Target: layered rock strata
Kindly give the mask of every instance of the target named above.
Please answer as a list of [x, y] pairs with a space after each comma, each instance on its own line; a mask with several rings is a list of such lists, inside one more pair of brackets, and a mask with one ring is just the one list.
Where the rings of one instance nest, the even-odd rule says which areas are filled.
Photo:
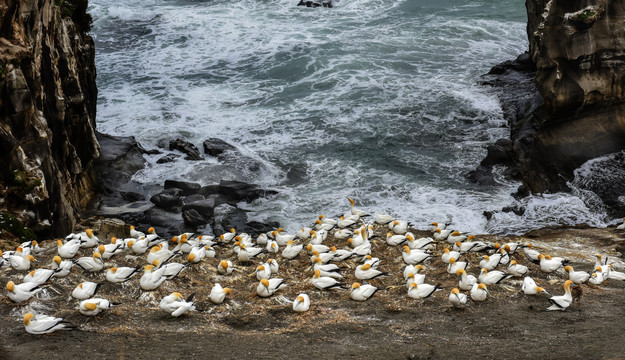
[[100, 151], [95, 135], [95, 121], [97, 96], [94, 46], [92, 38], [87, 33], [91, 18], [85, 12], [87, 4], [86, 0], [5, 0], [0, 6], [0, 151], [2, 155], [0, 159], [0, 208], [13, 212], [26, 225], [36, 231], [63, 234], [69, 232], [92, 205], [94, 199], [95, 173], [92, 166]]

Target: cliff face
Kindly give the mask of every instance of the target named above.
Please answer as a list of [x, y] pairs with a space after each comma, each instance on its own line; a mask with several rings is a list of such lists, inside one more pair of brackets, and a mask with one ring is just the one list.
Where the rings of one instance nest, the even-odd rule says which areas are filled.
[[85, 13], [87, 1], [51, 0], [4, 0], [0, 7], [0, 150], [2, 154], [0, 158], [0, 209], [11, 210], [26, 225], [34, 230], [63, 234], [71, 230], [80, 216], [91, 206], [94, 199], [95, 177], [92, 164], [100, 151], [95, 135], [95, 122], [97, 91], [95, 80], [96, 75], [94, 62], [95, 52], [92, 38], [84, 33], [91, 19]]
[[625, 2], [601, 0], [527, 0], [529, 54], [536, 66], [535, 85], [545, 104], [512, 122], [512, 139], [523, 182], [534, 193], [567, 190], [566, 182], [573, 177], [573, 170], [591, 158], [625, 149], [625, 25]]

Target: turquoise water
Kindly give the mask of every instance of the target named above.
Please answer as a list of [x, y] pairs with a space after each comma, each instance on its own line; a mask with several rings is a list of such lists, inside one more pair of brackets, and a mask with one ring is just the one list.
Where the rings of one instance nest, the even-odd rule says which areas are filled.
[[147, 147], [155, 147], [158, 139], [180, 137], [199, 145], [208, 137], [218, 137], [239, 147], [241, 155], [225, 161], [180, 161], [168, 164], [155, 164], [159, 156], [148, 157], [149, 166], [133, 178], [144, 185], [159, 184], [169, 178], [210, 184], [225, 178], [256, 183], [279, 190], [279, 196], [245, 205], [254, 220], [277, 220], [290, 230], [311, 222], [318, 214], [337, 215], [348, 209], [347, 196], [354, 197], [362, 209], [392, 214], [424, 227], [432, 221], [449, 221], [462, 231], [510, 233], [546, 225], [582, 222], [603, 225], [604, 215], [586, 205], [578, 196], [559, 194], [522, 200], [528, 210], [524, 216], [499, 212], [488, 222], [482, 213], [516, 203], [510, 195], [520, 184], [499, 179], [497, 186], [477, 186], [466, 180], [465, 174], [477, 166], [486, 153], [486, 145], [509, 134], [497, 100], [487, 87], [478, 86], [479, 78], [495, 64], [515, 57], [527, 49], [525, 6], [522, 0], [488, 1], [415, 1], [341, 0], [333, 10], [296, 7], [298, 1], [252, 0], [230, 1], [167, 1], [91, 0], [89, 9], [95, 19], [93, 33], [96, 40], [99, 96], [98, 130], [115, 135], [133, 135]]

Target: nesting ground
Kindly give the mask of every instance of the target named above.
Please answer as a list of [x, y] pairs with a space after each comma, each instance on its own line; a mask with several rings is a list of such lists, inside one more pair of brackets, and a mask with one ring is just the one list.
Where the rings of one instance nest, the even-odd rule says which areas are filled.
[[[64, 359], [78, 357], [105, 359], [157, 359], [199, 356], [206, 358], [383, 358], [388, 359], [460, 357], [507, 358], [591, 359], [618, 358], [625, 354], [625, 282], [609, 280], [600, 286], [584, 285], [575, 287], [573, 305], [566, 312], [544, 312], [549, 303], [546, 297], [521, 295], [519, 280], [507, 280], [503, 284], [489, 287], [490, 298], [484, 303], [470, 303], [463, 309], [452, 308], [447, 299], [450, 289], [457, 286], [457, 277], [447, 273], [439, 257], [447, 243], [437, 243], [434, 260], [425, 262], [426, 283], [442, 283], [444, 290], [423, 301], [407, 297], [402, 273], [404, 266], [400, 247], [389, 247], [384, 240], [386, 227], [376, 227], [377, 238], [373, 239], [372, 254], [381, 259], [380, 269], [392, 275], [369, 282], [383, 289], [364, 303], [352, 301], [347, 290], [319, 291], [311, 285], [310, 256], [303, 251], [295, 260], [285, 260], [275, 255], [281, 267], [277, 277], [284, 278], [289, 286], [270, 298], [260, 299], [255, 292], [257, 280], [253, 273], [259, 261], [244, 266], [239, 264], [230, 246], [217, 248], [217, 257], [193, 266], [152, 292], [142, 292], [138, 285], [139, 275], [123, 285], [106, 283], [103, 272], [89, 275], [76, 267], [67, 278], [54, 280], [37, 298], [24, 305], [16, 305], [4, 296], [0, 297], [0, 359]], [[541, 251], [570, 259], [576, 270], [592, 271], [595, 253], [607, 254], [622, 272], [623, 234], [613, 229], [580, 228], [544, 229], [520, 237], [478, 236], [479, 240], [495, 242], [531, 242]], [[76, 308], [78, 302], [69, 296], [74, 287], [83, 280], [105, 283], [97, 295], [122, 304], [96, 317], [83, 317]], [[24, 330], [22, 317], [28, 310], [62, 317], [78, 326], [80, 330], [41, 336], [28, 335]], [[173, 319], [158, 308], [159, 299], [174, 291], [188, 295], [195, 293], [195, 303], [199, 311]], [[530, 275], [551, 294], [562, 295], [563, 273], [547, 276], [518, 252], [513, 258], [530, 267]], [[232, 289], [232, 295], [221, 305], [213, 305], [208, 298], [211, 287], [217, 282]], [[105, 267], [146, 265], [145, 257], [123, 255], [107, 260]], [[306, 314], [291, 311], [291, 301], [302, 291], [310, 295], [312, 306]], [[57, 250], [51, 240], [42, 244], [47, 250], [37, 257], [37, 267], [48, 267]], [[232, 276], [220, 276], [216, 270], [218, 260], [230, 258], [237, 265]], [[355, 261], [343, 263], [344, 284], [349, 285], [356, 281], [354, 275]], [[25, 273], [6, 269], [0, 275], [2, 289], [8, 280], [20, 281]], [[468, 255], [462, 260], [471, 262], [467, 272], [478, 275], [478, 255]], [[347, 245], [345, 241], [336, 243], [331, 233], [323, 244], [336, 244], [338, 249]], [[429, 236], [430, 232], [412, 231], [418, 236]], [[89, 255], [93, 250], [81, 250], [81, 255]], [[269, 258], [263, 253], [261, 260]]]

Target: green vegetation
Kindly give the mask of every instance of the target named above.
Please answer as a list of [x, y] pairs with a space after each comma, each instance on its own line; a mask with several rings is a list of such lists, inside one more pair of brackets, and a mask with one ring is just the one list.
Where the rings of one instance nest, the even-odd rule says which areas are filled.
[[596, 15], [596, 12], [591, 10], [585, 10], [580, 14], [579, 13], [578, 18], [585, 20]]
[[91, 30], [93, 20], [90, 14], [87, 14], [88, 0], [55, 0], [55, 4], [61, 9], [61, 13], [63, 17], [67, 17], [71, 18], [76, 25], [79, 31], [83, 32], [87, 32]]
[[25, 192], [28, 192], [34, 188], [41, 185], [41, 179], [35, 179], [31, 178], [23, 171], [19, 170], [15, 170], [13, 173], [12, 185], [14, 185], [20, 188]]
[[15, 215], [8, 211], [3, 211], [0, 215], [0, 233], [6, 231], [7, 231], [16, 236], [22, 241], [28, 241], [36, 239], [36, 235], [32, 230], [25, 227], [23, 225], [21, 222]]

